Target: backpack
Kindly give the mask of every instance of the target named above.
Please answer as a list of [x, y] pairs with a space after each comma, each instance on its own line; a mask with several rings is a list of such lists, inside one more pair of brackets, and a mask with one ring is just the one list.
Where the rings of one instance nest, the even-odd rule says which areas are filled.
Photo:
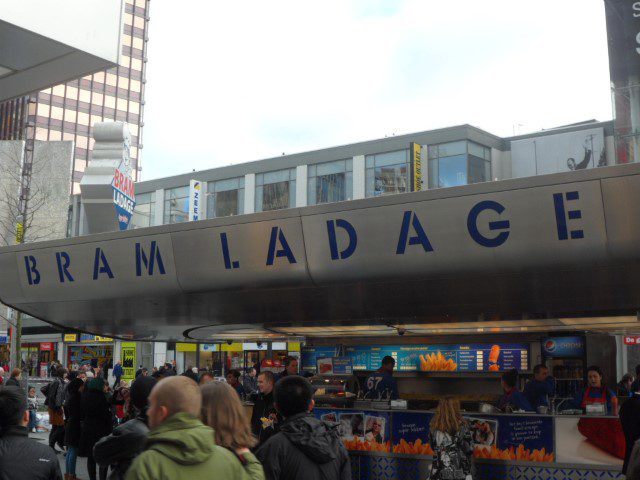
[[55, 399], [59, 385], [59, 382], [54, 381], [47, 384], [41, 388], [41, 393], [45, 394], [45, 400], [44, 405], [51, 408], [56, 408], [55, 403]]

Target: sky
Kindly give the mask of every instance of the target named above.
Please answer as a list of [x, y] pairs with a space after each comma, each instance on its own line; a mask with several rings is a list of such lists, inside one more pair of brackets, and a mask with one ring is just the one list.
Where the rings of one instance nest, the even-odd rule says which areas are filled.
[[187, 2], [155, 2], [151, 4], [142, 156], [143, 180], [391, 136], [469, 123], [499, 136], [511, 136], [590, 119], [607, 120], [612, 118], [604, 5], [604, 0], [459, 0], [455, 1], [403, 0], [244, 1], [194, 0]]

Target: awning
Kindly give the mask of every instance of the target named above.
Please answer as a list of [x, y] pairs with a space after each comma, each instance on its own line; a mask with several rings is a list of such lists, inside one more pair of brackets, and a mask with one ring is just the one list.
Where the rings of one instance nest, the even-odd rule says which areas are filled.
[[335, 335], [343, 324], [381, 335], [402, 325], [427, 333], [429, 325], [489, 325], [499, 320], [554, 328], [583, 328], [576, 317], [603, 318], [602, 325], [617, 324], [610, 317], [621, 316], [617, 329], [639, 331], [636, 315], [640, 300], [640, 165], [634, 164], [437, 190], [89, 236], [0, 249], [0, 301], [46, 321], [102, 335], [127, 338], [178, 339], [272, 338], [287, 335]]

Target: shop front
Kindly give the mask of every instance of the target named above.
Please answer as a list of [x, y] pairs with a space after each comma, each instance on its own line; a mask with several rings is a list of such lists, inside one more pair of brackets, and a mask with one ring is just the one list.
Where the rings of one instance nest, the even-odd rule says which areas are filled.
[[113, 365], [114, 345], [114, 341], [112, 338], [86, 334], [64, 334], [63, 338], [65, 343], [65, 366], [70, 369], [87, 365], [95, 367], [107, 364], [111, 367]]
[[26, 368], [30, 377], [46, 377], [50, 375], [50, 368], [52, 361], [57, 360], [58, 354], [59, 342], [51, 341], [53, 342], [38, 342], [22, 343], [21, 348], [22, 366]]

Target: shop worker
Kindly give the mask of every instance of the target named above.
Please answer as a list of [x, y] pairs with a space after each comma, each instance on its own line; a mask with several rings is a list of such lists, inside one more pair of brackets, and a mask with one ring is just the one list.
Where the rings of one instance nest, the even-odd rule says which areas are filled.
[[284, 359], [284, 370], [280, 373], [276, 379], [276, 381], [287, 376], [298, 375], [298, 358], [291, 356], [286, 356]]
[[504, 411], [509, 408], [513, 410], [527, 411], [531, 412], [533, 409], [529, 401], [522, 392], [519, 391], [517, 387], [518, 377], [518, 371], [514, 368], [503, 373], [501, 379], [503, 394], [500, 398], [498, 405], [499, 409]]
[[553, 397], [555, 393], [555, 379], [549, 375], [549, 370], [545, 365], [539, 364], [534, 367], [534, 377], [525, 385], [523, 393], [526, 398], [535, 412], [540, 406], [549, 407], [549, 399]]
[[601, 413], [611, 415], [618, 415], [618, 399], [614, 392], [607, 388], [604, 382], [603, 374], [600, 368], [596, 365], [588, 367], [587, 380], [588, 386], [580, 391], [573, 400], [573, 406], [578, 409], [586, 410], [589, 405], [593, 409], [600, 410]]
[[396, 381], [393, 377], [393, 372], [395, 365], [395, 359], [390, 356], [385, 356], [382, 360], [380, 368], [366, 380], [365, 391], [365, 398], [370, 400], [383, 399], [389, 399], [394, 400], [399, 398], [399, 395]]

